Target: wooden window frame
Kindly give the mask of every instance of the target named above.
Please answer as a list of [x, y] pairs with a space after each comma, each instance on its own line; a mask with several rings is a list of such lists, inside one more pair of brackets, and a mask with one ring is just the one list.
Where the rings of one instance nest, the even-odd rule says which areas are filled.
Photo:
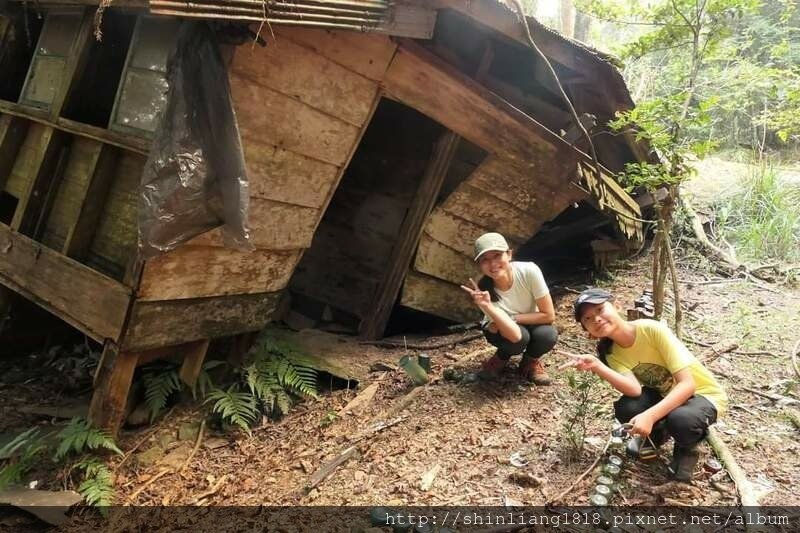
[[143, 24], [148, 20], [163, 20], [165, 18], [151, 15], [139, 15], [136, 22], [121, 75], [120, 80], [108, 124], [108, 130], [131, 135], [152, 139], [155, 132], [125, 125], [118, 121], [118, 115], [124, 89], [130, 72], [157, 73], [163, 74], [165, 80], [167, 76], [167, 70], [161, 71], [132, 66], [132, 62]]
[[[52, 112], [54, 105], [59, 105], [61, 93], [72, 81], [67, 79], [75, 73], [70, 72], [70, 59], [76, 52], [82, 34], [81, 27], [84, 22], [84, 12], [79, 9], [59, 8], [47, 11], [45, 21], [36, 43], [36, 48], [30, 62], [18, 101], [22, 105], [35, 109]], [[26, 94], [32, 79], [33, 71], [39, 57], [55, 57], [63, 59], [61, 77], [55, 89], [53, 100], [47, 103], [27, 99]], [[39, 54], [39, 49], [41, 41], [47, 33], [48, 25], [52, 22], [51, 15], [74, 15], [77, 19], [77, 26], [73, 37], [66, 54], [62, 56], [54, 54]]]

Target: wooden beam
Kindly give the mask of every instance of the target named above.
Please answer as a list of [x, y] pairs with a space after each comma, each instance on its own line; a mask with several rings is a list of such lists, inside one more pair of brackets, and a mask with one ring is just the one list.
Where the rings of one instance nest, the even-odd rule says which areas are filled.
[[210, 341], [206, 339], [188, 344], [184, 348], [184, 358], [179, 374], [182, 381], [193, 390], [201, 371], [203, 363], [209, 347]]
[[44, 127], [38, 143], [30, 169], [32, 175], [27, 189], [19, 201], [11, 226], [22, 234], [32, 236], [43, 217], [43, 210], [46, 206], [46, 200], [56, 177], [56, 170], [63, 146], [66, 140], [65, 135], [51, 127]]
[[88, 250], [96, 228], [104, 208], [107, 195], [113, 182], [116, 157], [115, 149], [108, 145], [97, 142], [87, 164], [89, 176], [86, 182], [78, 200], [80, 204], [78, 217], [65, 229], [66, 237], [62, 251], [64, 255], [80, 260], [84, 258]]
[[0, 100], [0, 112], [49, 126], [64, 132], [87, 138], [96, 140], [144, 155], [149, 153], [152, 141], [86, 124], [63, 118], [59, 118], [54, 121], [50, 120], [46, 112], [16, 103]]
[[27, 133], [29, 122], [21, 118], [7, 114], [3, 114], [0, 118], [0, 191], [4, 190], [5, 184], [12, 169], [18, 153]]
[[551, 159], [559, 157], [562, 150], [570, 148], [558, 136], [515, 107], [418, 45], [403, 40], [382, 82], [386, 91], [396, 99], [432, 118], [454, 132], [492, 153], [500, 155], [523, 167], [534, 167], [543, 168]]
[[0, 283], [19, 293], [100, 342], [108, 338], [115, 340], [119, 338], [127, 314], [131, 290], [123, 285], [76, 261], [62, 255], [27, 237], [15, 232], [7, 226], [0, 224]]
[[134, 372], [139, 360], [139, 353], [119, 351], [115, 343], [106, 343], [101, 361], [101, 366], [98, 370], [95, 382], [95, 391], [92, 398], [89, 410], [89, 420], [94, 426], [107, 431], [115, 437], [125, 418], [128, 395], [132, 383]]
[[403, 281], [407, 272], [421, 235], [425, 223], [435, 203], [458, 145], [460, 138], [452, 132], [446, 132], [435, 145], [432, 155], [412, 203], [402, 224], [389, 261], [389, 266], [368, 307], [369, 311], [366, 318], [360, 324], [360, 336], [365, 339], [376, 339], [382, 336]]

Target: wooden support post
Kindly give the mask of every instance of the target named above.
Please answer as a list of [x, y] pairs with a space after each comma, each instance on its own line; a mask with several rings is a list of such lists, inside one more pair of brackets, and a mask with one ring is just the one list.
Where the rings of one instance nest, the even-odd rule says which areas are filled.
[[202, 368], [203, 363], [209, 347], [210, 340], [201, 340], [195, 342], [189, 343], [184, 347], [185, 352], [184, 359], [180, 371], [180, 377], [186, 385], [194, 389], [196, 383]]
[[117, 153], [114, 147], [97, 142], [91, 155], [91, 159], [88, 163], [89, 177], [82, 192], [79, 215], [66, 230], [66, 238], [62, 251], [65, 255], [80, 260], [84, 257], [88, 250], [101, 215], [106, 204], [106, 198], [113, 181], [113, 174]]
[[424, 225], [432, 210], [456, 150], [460, 137], [454, 133], [449, 131], [440, 138], [434, 148], [433, 153], [410, 208], [402, 224], [397, 241], [393, 249], [388, 268], [370, 303], [368, 316], [360, 323], [360, 337], [371, 340], [382, 336], [401, 286], [422, 233]]
[[114, 343], [107, 341], [103, 353], [100, 366], [97, 372], [95, 382], [95, 390], [89, 410], [89, 419], [94, 426], [108, 431], [112, 436], [116, 435], [124, 420], [129, 390], [131, 386], [135, 369], [138, 363], [139, 354], [131, 352], [120, 352]]
[[4, 189], [7, 180], [10, 174], [19, 151], [27, 132], [29, 122], [24, 119], [10, 115], [2, 115], [0, 118], [0, 191]]

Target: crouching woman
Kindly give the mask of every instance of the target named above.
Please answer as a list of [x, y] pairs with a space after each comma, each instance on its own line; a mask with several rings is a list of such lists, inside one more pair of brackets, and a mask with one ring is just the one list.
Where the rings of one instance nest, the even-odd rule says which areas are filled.
[[647, 319], [628, 321], [622, 318], [612, 302], [612, 295], [601, 289], [593, 288], [582, 292], [574, 303], [574, 317], [591, 336], [598, 340], [598, 358], [590, 355], [573, 356], [573, 365], [580, 370], [594, 372], [624, 395], [614, 403], [615, 416], [621, 423], [631, 423], [631, 433], [636, 436], [628, 442], [628, 453], [643, 458], [656, 456], [655, 450], [671, 436], [675, 440], [673, 457], [669, 467], [671, 474], [679, 481], [691, 481], [699, 455], [697, 445], [708, 435], [708, 429], [727, 408], [727, 396], [711, 372], [701, 364], [667, 326], [660, 322]]
[[524, 378], [538, 385], [549, 385], [551, 381], [540, 360], [541, 356], [551, 350], [557, 341], [557, 330], [552, 324], [554, 317], [553, 303], [540, 269], [535, 263], [512, 261], [512, 251], [504, 237], [497, 233], [487, 233], [475, 240], [475, 260], [483, 276], [477, 284], [470, 278], [470, 286], [462, 286], [472, 297], [474, 304], [485, 314], [482, 324], [486, 340], [497, 348], [496, 354], [484, 363], [479, 376], [486, 378], [492, 378], [497, 376], [513, 355], [524, 354], [518, 368]]

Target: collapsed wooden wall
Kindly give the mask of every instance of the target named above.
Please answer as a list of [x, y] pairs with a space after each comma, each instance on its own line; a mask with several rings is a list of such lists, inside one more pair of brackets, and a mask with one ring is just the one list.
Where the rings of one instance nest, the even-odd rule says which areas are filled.
[[316, 228], [371, 117], [379, 96], [379, 83], [394, 53], [395, 45], [385, 36], [307, 29], [275, 29], [275, 38], [267, 47], [237, 46], [230, 69], [230, 81], [250, 178], [250, 234], [257, 251], [248, 254], [223, 248], [218, 229], [145, 264], [124, 347], [131, 350], [258, 329], [268, 321], [304, 250], [310, 247]]
[[464, 303], [464, 294], [458, 286], [479, 275], [474, 262], [472, 240], [483, 233], [496, 230], [506, 236], [513, 248], [518, 248], [532, 237], [544, 223], [555, 217], [571, 203], [586, 196], [578, 189], [568, 186], [572, 173], [564, 168], [564, 163], [556, 160], [547, 161], [539, 168], [522, 171], [511, 164], [496, 157], [489, 157], [432, 213], [426, 224], [414, 264], [407, 278], [401, 301], [404, 305], [459, 321], [473, 319], [477, 313]]

